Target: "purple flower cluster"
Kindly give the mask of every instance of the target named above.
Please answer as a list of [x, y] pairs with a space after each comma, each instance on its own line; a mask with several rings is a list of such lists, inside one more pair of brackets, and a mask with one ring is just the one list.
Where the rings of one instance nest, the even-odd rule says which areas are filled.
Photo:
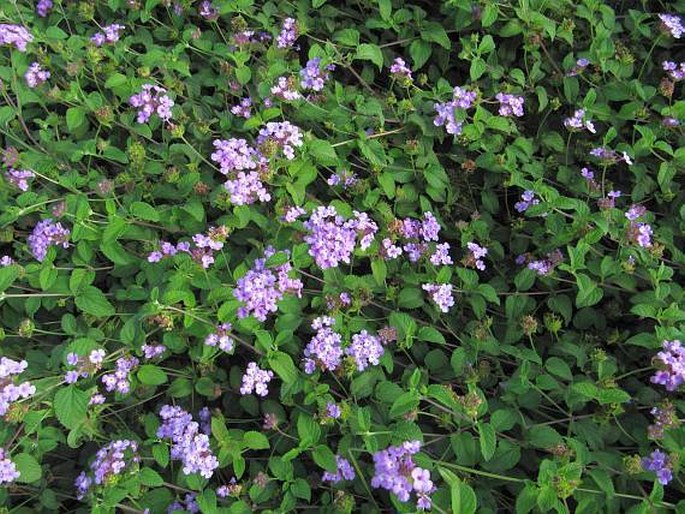
[[304, 350], [303, 366], [306, 374], [312, 374], [318, 366], [322, 371], [334, 371], [340, 366], [343, 355], [342, 344], [342, 336], [333, 330], [335, 322], [334, 318], [327, 316], [322, 316], [314, 319], [311, 326], [316, 332]]
[[251, 171], [247, 173], [241, 171], [237, 173], [234, 179], [229, 179], [225, 182], [224, 186], [230, 195], [230, 201], [235, 205], [248, 205], [257, 202], [269, 202], [271, 199], [271, 195], [265, 188], [261, 180], [259, 172]]
[[677, 340], [669, 341], [667, 340], [662, 343], [663, 349], [656, 356], [662, 368], [655, 373], [651, 378], [652, 383], [663, 385], [667, 391], [676, 391], [685, 381], [685, 347], [683, 347], [681, 341]]
[[375, 469], [371, 482], [372, 487], [385, 489], [395, 494], [399, 501], [408, 502], [413, 491], [417, 496], [417, 509], [422, 510], [431, 509], [432, 503], [430, 496], [436, 489], [430, 478], [430, 472], [423, 468], [416, 466], [411, 457], [420, 450], [421, 445], [420, 441], [408, 441], [399, 446], [391, 446], [374, 454], [373, 457]]
[[565, 118], [563, 123], [566, 128], [571, 131], [580, 131], [584, 129], [588, 130], [590, 133], [595, 134], [596, 130], [591, 120], [587, 119], [585, 109], [579, 109], [574, 112], [572, 117]]
[[83, 499], [93, 485], [100, 486], [108, 483], [112, 478], [125, 472], [134, 470], [132, 464], [136, 464], [140, 462], [140, 457], [138, 454], [138, 443], [131, 440], [122, 439], [112, 441], [97, 452], [94, 461], [90, 464], [90, 473], [82, 472], [75, 480], [76, 495], [79, 500]]
[[167, 349], [166, 345], [160, 344], [151, 345], [149, 344], [144, 344], [141, 346], [141, 350], [143, 353], [143, 357], [147, 360], [151, 360], [156, 358], [162, 355]]
[[178, 406], [164, 405], [160, 411], [161, 424], [157, 432], [158, 437], [171, 439], [172, 443], [170, 454], [171, 459], [181, 461], [183, 473], [187, 475], [198, 473], [203, 477], [209, 479], [219, 466], [219, 461], [211, 450], [208, 435], [201, 432], [199, 424], [192, 419], [192, 415]]
[[209, 21], [215, 21], [218, 17], [218, 12], [216, 8], [212, 4], [211, 0], [203, 0], [200, 4], [199, 10], [198, 11], [200, 16], [204, 18]]
[[0, 485], [7, 484], [14, 482], [16, 479], [20, 477], [20, 472], [16, 468], [15, 462], [11, 461], [6, 453], [5, 449], [0, 447]]
[[341, 185], [343, 189], [347, 189], [353, 186], [358, 183], [358, 178], [356, 174], [346, 169], [344, 169], [331, 175], [327, 180], [327, 185], [334, 186]]
[[5, 255], [1, 257], [0, 258], [0, 267], [4, 267], [9, 266], [16, 263], [15, 262], [10, 256]]
[[274, 376], [272, 371], [260, 369], [255, 362], [250, 362], [247, 367], [246, 371], [242, 378], [242, 384], [240, 390], [241, 395], [245, 395], [254, 393], [263, 397], [268, 395], [268, 384]]
[[406, 66], [406, 62], [401, 57], [397, 57], [394, 61], [390, 68], [390, 72], [394, 79], [398, 80], [402, 85], [410, 85], [413, 81], [412, 73], [411, 69]]
[[27, 29], [20, 25], [0, 24], [0, 45], [14, 45], [18, 51], [22, 52], [26, 51], [27, 44], [33, 41], [33, 37]]
[[175, 245], [165, 241], [160, 241], [160, 250], [153, 251], [148, 256], [147, 260], [151, 263], [155, 263], [160, 262], [163, 258], [173, 256], [179, 253], [186, 253], [190, 255], [194, 261], [206, 269], [210, 267], [215, 261], [214, 252], [218, 251], [222, 249], [228, 235], [227, 227], [222, 226], [218, 227], [209, 227], [207, 234], [197, 233], [192, 238], [192, 246], [190, 242], [180, 242]]
[[251, 118], [252, 114], [251, 111], [252, 105], [252, 101], [250, 97], [246, 97], [241, 99], [239, 103], [231, 108], [230, 110], [233, 115], [247, 119]]
[[377, 365], [384, 352], [384, 348], [379, 338], [369, 334], [366, 330], [362, 330], [359, 334], [353, 334], [351, 344], [345, 350], [345, 354], [353, 358], [358, 371], [364, 371], [370, 365]]
[[36, 388], [28, 381], [16, 384], [14, 378], [25, 370], [28, 365], [27, 360], [15, 361], [4, 356], [0, 358], [0, 416], [4, 416], [10, 408], [12, 403], [19, 400], [28, 398], [35, 394]]
[[282, 49], [289, 48], [293, 46], [298, 36], [298, 32], [297, 27], [296, 20], [292, 18], [286, 18], [283, 23], [281, 30], [277, 38], [277, 47]]
[[41, 17], [47, 17], [49, 13], [53, 7], [53, 0], [39, 0], [36, 5], [36, 13]]
[[451, 307], [455, 305], [455, 302], [452, 293], [452, 286], [449, 284], [440, 284], [428, 283], [422, 285], [422, 289], [430, 294], [433, 301], [438, 307], [441, 312], [447, 313]]
[[653, 407], [650, 412], [655, 418], [654, 423], [648, 427], [649, 438], [655, 440], [664, 438], [665, 431], [680, 426], [680, 421], [676, 412], [674, 404], [669, 401], [666, 401], [660, 406]]
[[[390, 238], [384, 238], [381, 242], [380, 255], [386, 259], [395, 259], [405, 251], [410, 262], [417, 263], [430, 249], [429, 243], [439, 241], [440, 225], [431, 212], [424, 212], [422, 220], [407, 218], [398, 221], [396, 230], [402, 238], [407, 240], [402, 247], [396, 246]], [[430, 256], [430, 262], [435, 265], [449, 265], [453, 263], [449, 254], [450, 244], [445, 242], [436, 245]]]
[[52, 219], [48, 218], [39, 222], [35, 227], [27, 241], [30, 250], [34, 257], [41, 263], [47, 255], [48, 247], [61, 245], [64, 249], [69, 247], [69, 242], [70, 230], [62, 226], [60, 222], [53, 223]]
[[225, 352], [232, 352], [234, 348], [234, 341], [229, 334], [233, 326], [229, 323], [224, 323], [217, 326], [215, 331], [207, 336], [204, 340], [204, 344], [211, 347], [218, 347]]
[[125, 28], [125, 26], [117, 24], [111, 24], [113, 25], [106, 26], [102, 28], [102, 32], [97, 32], [89, 39], [95, 44], [98, 48], [104, 44], [112, 44], [120, 40], [121, 33]]
[[237, 314], [240, 319], [252, 315], [260, 321], [265, 321], [268, 313], [277, 311], [277, 302], [281, 300], [286, 293], [295, 294], [300, 298], [303, 285], [299, 279], [294, 279], [289, 276], [292, 269], [291, 263], [287, 262], [272, 268], [266, 267], [266, 261], [277, 252], [273, 247], [266, 247], [263, 258], [256, 259], [253, 267], [244, 276], [239, 279], [233, 293], [235, 298], [246, 304], [239, 309]]
[[453, 89], [453, 100], [443, 103], [435, 103], [434, 105], [437, 115], [434, 120], [434, 125], [437, 127], [445, 126], [446, 132], [452, 135], [457, 135], [461, 134], [463, 126], [463, 122], [457, 119], [456, 114], [458, 108], [461, 116], [463, 112], [472, 107], [477, 97], [476, 91], [469, 91], [458, 86]]
[[310, 245], [309, 253], [321, 269], [326, 269], [336, 267], [342, 262], [349, 264], [357, 242], [357, 236], [361, 235], [360, 248], [363, 250], [369, 247], [377, 230], [377, 225], [364, 213], [354, 212], [355, 217], [346, 221], [338, 215], [334, 206], [320, 206], [313, 212], [308, 220], [304, 222], [304, 226], [309, 232], [303, 240]]
[[563, 261], [563, 256], [560, 250], [557, 249], [547, 254], [546, 259], [532, 260], [528, 261], [527, 255], [520, 256], [516, 259], [518, 264], [523, 264], [527, 262], [527, 267], [541, 276], [546, 276], [550, 274], [559, 263]]
[[604, 209], [612, 209], [615, 207], [616, 199], [621, 197], [622, 195], [621, 191], [612, 190], [607, 193], [605, 197], [601, 198], [597, 201], [599, 208]]
[[143, 84], [141, 92], [130, 97], [129, 102], [132, 106], [138, 109], [137, 116], [137, 122], [141, 124], [148, 122], [152, 115], [156, 113], [160, 119], [167, 122], [171, 119], [172, 115], [171, 109], [174, 105], [174, 101], [167, 95], [167, 90], [159, 86], [151, 84]]
[[306, 210], [298, 206], [294, 206], [287, 209], [285, 213], [281, 218], [283, 222], [289, 223], [293, 223], [300, 217], [306, 214]]
[[355, 471], [349, 461], [340, 455], [335, 455], [337, 468], [335, 474], [327, 471], [323, 473], [321, 481], [336, 484], [344, 480], [350, 481], [355, 479], [356, 475]]
[[514, 208], [520, 213], [524, 212], [531, 206], [540, 204], [540, 199], [535, 198], [535, 193], [531, 190], [527, 190], [522, 193], [520, 201], [515, 203]]
[[522, 117], [524, 114], [523, 105], [524, 107], [524, 97], [511, 94], [500, 93], [496, 94], [496, 99], [500, 102], [499, 111], [498, 110], [500, 116], [511, 117], [511, 116]]
[[590, 63], [589, 59], [583, 58], [578, 59], [573, 67], [566, 75], [570, 77], [572, 76], [576, 76], [584, 72], [587, 67]]
[[330, 419], [336, 419], [340, 418], [342, 412], [339, 406], [333, 402], [328, 402], [325, 408], [325, 416]]
[[596, 182], [595, 177], [595, 173], [591, 168], [583, 167], [580, 172], [581, 176], [585, 179], [590, 189], [595, 191], [600, 189], [600, 185]]
[[303, 145], [303, 135], [300, 129], [296, 126], [287, 121], [283, 122], [268, 122], [259, 132], [257, 139], [257, 144], [268, 150], [267, 154], [272, 155], [275, 149], [281, 149], [286, 159], [291, 160], [295, 158], [295, 148]]
[[641, 205], [636, 204], [631, 206], [624, 216], [631, 222], [628, 229], [628, 238], [635, 243], [644, 248], [650, 248], [652, 245], [651, 237], [653, 233], [652, 227], [648, 223], [637, 221], [640, 217], [645, 215], [647, 211], [645, 207]]
[[75, 369], [68, 370], [65, 376], [65, 382], [69, 384], [75, 383], [80, 378], [86, 378], [100, 369], [105, 356], [105, 352], [102, 348], [96, 350], [92, 350], [87, 358], [82, 357], [73, 352], [68, 353], [66, 357], [67, 364]]
[[[184, 501], [176, 501], [167, 507], [167, 514], [173, 514], [177, 513], [188, 514], [196, 514], [200, 512], [200, 509], [196, 499], [197, 494], [193, 493], [187, 493], [184, 497]], [[149, 514], [144, 512], [143, 514]]]
[[662, 24], [662, 28], [667, 32], [671, 34], [674, 38], [679, 39], [685, 31], [685, 27], [683, 26], [681, 18], [679, 16], [670, 14], [658, 14]]
[[645, 457], [640, 461], [644, 470], [653, 472], [655, 473], [660, 484], [666, 485], [673, 479], [672, 468], [672, 463], [670, 457], [665, 453], [659, 450], [654, 450], [649, 457]]
[[321, 91], [324, 87], [325, 83], [329, 80], [331, 71], [335, 70], [335, 65], [331, 64], [321, 67], [321, 58], [316, 57], [307, 61], [305, 68], [301, 69], [300, 72], [301, 87], [305, 90], [311, 90], [317, 92]]
[[685, 61], [678, 64], [672, 61], [663, 61], [662, 66], [664, 71], [666, 71], [671, 78], [676, 82], [685, 79]]
[[211, 160], [218, 163], [220, 167], [220, 172], [227, 175], [234, 171], [253, 170], [258, 168], [266, 164], [266, 159], [244, 139], [231, 138], [227, 140], [216, 140], [212, 143], [217, 150], [210, 155]]
[[622, 161], [629, 165], [633, 165], [633, 162], [626, 152], [624, 152], [620, 155], [614, 150], [603, 147], [597, 147], [590, 150], [590, 155], [594, 156], [602, 161], [606, 164], [612, 164], [617, 163]]
[[272, 95], [284, 101], [293, 101], [301, 99], [302, 95], [296, 90], [294, 80], [288, 78], [284, 76], [282, 76], [277, 79], [277, 83], [270, 89]]
[[40, 85], [45, 82], [49, 79], [51, 75], [49, 71], [43, 69], [41, 65], [37, 62], [33, 62], [25, 73], [24, 77], [29, 88], [34, 88]]
[[139, 361], [136, 357], [130, 356], [132, 357], [121, 357], [117, 359], [115, 364], [116, 370], [101, 377], [101, 380], [104, 385], [107, 392], [117, 391], [122, 394], [126, 394], [130, 392], [130, 373], [139, 365]]
[[450, 247], [449, 243], [444, 243], [436, 244], [435, 252], [431, 255], [430, 260], [431, 263], [437, 266], [442, 265], [452, 265], [453, 262], [449, 254]]
[[488, 249], [477, 244], [473, 242], [467, 243], [467, 247], [469, 251], [469, 254], [466, 258], [466, 265], [473, 267], [483, 272], [486, 268], [484, 261], [482, 260], [488, 253]]
[[29, 188], [29, 181], [35, 178], [35, 173], [30, 170], [21, 170], [10, 168], [5, 172], [5, 178], [8, 182], [22, 191], [26, 192]]

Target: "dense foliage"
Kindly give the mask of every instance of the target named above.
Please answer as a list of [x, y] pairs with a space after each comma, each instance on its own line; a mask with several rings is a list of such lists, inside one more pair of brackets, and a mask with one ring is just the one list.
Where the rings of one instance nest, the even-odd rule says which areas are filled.
[[683, 1], [459, 0], [272, 0], [9, 0], [0, 2], [0, 356], [0, 500], [9, 512], [204, 512], [519, 512], [636, 513], [685, 512], [683, 400], [685, 373], [684, 321], [685, 134]]

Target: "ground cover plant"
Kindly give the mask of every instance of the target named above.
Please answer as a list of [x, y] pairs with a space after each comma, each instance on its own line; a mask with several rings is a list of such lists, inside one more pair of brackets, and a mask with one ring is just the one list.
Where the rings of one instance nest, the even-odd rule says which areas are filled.
[[685, 512], [683, 401], [685, 358], [684, 237], [685, 199], [684, 2], [571, 0], [442, 1], [414, 0], [203, 0], [7, 0], [0, 4], [0, 497], [5, 512], [247, 513], [251, 512], [626, 513]]

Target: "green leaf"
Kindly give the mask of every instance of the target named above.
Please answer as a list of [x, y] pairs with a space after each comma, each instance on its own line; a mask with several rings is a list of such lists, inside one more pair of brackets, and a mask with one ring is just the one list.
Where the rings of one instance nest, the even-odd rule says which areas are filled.
[[269, 440], [263, 433], [255, 431], [247, 431], [243, 436], [243, 443], [247, 448], [255, 450], [268, 449], [270, 448]]
[[159, 487], [164, 484], [164, 480], [158, 472], [148, 467], [145, 467], [139, 470], [138, 475], [141, 484], [150, 487]]
[[280, 351], [276, 351], [268, 356], [269, 364], [272, 370], [282, 379], [284, 383], [288, 385], [292, 384], [297, 380], [298, 374], [297, 368], [296, 368], [290, 355]]
[[160, 220], [160, 216], [158, 210], [152, 206], [144, 202], [136, 201], [131, 204], [129, 208], [131, 214], [136, 217], [144, 220], [149, 221], [156, 222]]
[[73, 133], [83, 126], [87, 121], [86, 112], [82, 108], [78, 107], [72, 107], [67, 110], [66, 117], [67, 127], [69, 131]]
[[303, 413], [298, 417], [297, 424], [297, 430], [300, 440], [300, 448], [306, 448], [318, 442], [321, 435], [321, 429], [311, 416]]
[[426, 41], [437, 43], [439, 45], [448, 50], [451, 48], [451, 42], [447, 33], [442, 25], [436, 22], [430, 22], [425, 25], [424, 30], [421, 30], [421, 38]]
[[74, 385], [70, 385], [59, 388], [56, 393], [54, 399], [53, 406], [56, 417], [67, 429], [75, 429], [85, 421], [87, 413], [90, 396], [85, 392]]
[[478, 423], [478, 429], [481, 452], [485, 460], [487, 461], [491, 459], [495, 453], [496, 449], [496, 433], [494, 427], [488, 423]]
[[382, 51], [378, 46], [373, 44], [363, 43], [358, 48], [354, 59], [364, 60], [368, 60], [374, 63], [379, 69], [382, 69], [384, 61]]
[[457, 477], [454, 473], [443, 467], [439, 467], [438, 469], [441, 476], [450, 487], [451, 505], [451, 512], [461, 514], [475, 514], [477, 506], [477, 501], [475, 493], [472, 488]]
[[587, 307], [597, 304], [603, 297], [604, 293], [603, 289], [599, 288], [595, 282], [588, 276], [582, 273], [578, 273], [576, 279], [578, 287], [578, 292], [576, 298], [576, 305], [578, 308]]
[[417, 70], [425, 65], [432, 54], [432, 48], [429, 42], [419, 39], [412, 41], [409, 47], [409, 54], [413, 62], [412, 69]]
[[149, 364], [141, 366], [137, 373], [137, 376], [141, 383], [147, 385], [160, 385], [166, 383], [168, 379], [167, 374], [162, 369], [157, 366]]
[[424, 326], [419, 329], [417, 336], [419, 340], [442, 344], [446, 343], [444, 336], [436, 329], [432, 327], [428, 326]]
[[0, 267], [0, 293], [1, 293], [11, 286], [15, 279], [19, 276], [20, 270], [19, 265], [11, 265], [4, 267]]
[[416, 409], [418, 407], [420, 399], [419, 394], [415, 391], [409, 391], [402, 394], [395, 399], [390, 410], [389, 414], [391, 418], [396, 418]]
[[76, 296], [75, 301], [76, 306], [82, 311], [97, 317], [106, 317], [114, 315], [116, 311], [113, 306], [99, 289], [93, 286], [86, 286], [80, 294]]
[[335, 455], [330, 448], [326, 445], [318, 445], [312, 452], [313, 459], [317, 465], [329, 472], [334, 473], [337, 471], [337, 465]]
[[487, 68], [487, 65], [485, 61], [479, 58], [478, 58], [471, 62], [470, 71], [470, 77], [472, 81], [478, 80], [485, 72]]
[[320, 139], [315, 139], [309, 145], [309, 149], [311, 154], [316, 161], [323, 165], [334, 165], [338, 163], [338, 157], [334, 147], [328, 141]]
[[42, 469], [38, 461], [32, 455], [25, 453], [21, 453], [11, 457], [11, 461], [15, 464], [17, 470], [20, 474], [16, 481], [22, 483], [29, 483], [34, 482], [40, 479], [42, 475]]

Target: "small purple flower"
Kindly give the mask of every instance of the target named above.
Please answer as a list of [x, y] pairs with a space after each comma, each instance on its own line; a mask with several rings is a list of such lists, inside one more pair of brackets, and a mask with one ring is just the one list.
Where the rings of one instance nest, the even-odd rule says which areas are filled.
[[0, 267], [4, 267], [9, 266], [16, 263], [15, 262], [10, 256], [5, 255], [1, 257], [0, 258]]
[[152, 345], [146, 344], [141, 345], [141, 350], [143, 353], [145, 359], [150, 360], [158, 357], [162, 355], [166, 350], [166, 346], [161, 344]]
[[446, 132], [452, 135], [457, 135], [461, 134], [463, 126], [463, 122], [457, 119], [456, 114], [456, 110], [465, 111], [472, 107], [477, 97], [476, 91], [469, 91], [458, 86], [453, 89], [453, 97], [452, 101], [444, 103], [435, 103], [434, 105], [437, 115], [434, 120], [435, 127], [445, 126]]
[[391, 260], [398, 258], [402, 253], [402, 248], [394, 244], [390, 238], [386, 238], [381, 241], [381, 255], [384, 259]]
[[141, 124], [147, 123], [153, 114], [157, 114], [163, 121], [167, 122], [171, 119], [172, 115], [171, 109], [174, 105], [174, 101], [167, 95], [167, 90], [161, 87], [151, 84], [143, 84], [141, 92], [130, 97], [129, 102], [132, 106], [138, 109], [137, 116], [137, 122]]
[[546, 276], [552, 273], [557, 264], [563, 261], [563, 256], [560, 250], [557, 249], [552, 252], [548, 253], [545, 259], [536, 260], [528, 262], [527, 267], [541, 276]]
[[113, 25], [106, 26], [102, 28], [102, 32], [98, 32], [91, 37], [91, 41], [98, 47], [102, 46], [104, 44], [112, 44], [120, 40], [121, 33], [125, 28], [125, 26], [117, 24], [111, 24]]
[[252, 101], [250, 97], [246, 97], [241, 99], [239, 103], [231, 108], [231, 113], [236, 116], [241, 117], [246, 119], [250, 119], [252, 115], [251, 112], [252, 105]]
[[670, 457], [665, 453], [659, 450], [654, 450], [649, 457], [644, 457], [641, 462], [644, 469], [655, 473], [660, 484], [666, 485], [673, 479], [672, 470], [672, 463]]
[[5, 172], [5, 179], [11, 184], [21, 190], [25, 192], [29, 190], [29, 182], [35, 177], [35, 173], [30, 170], [21, 170], [10, 168]]
[[270, 91], [273, 96], [284, 101], [293, 101], [301, 99], [302, 95], [296, 90], [293, 81], [284, 76], [282, 76], [277, 79], [277, 84], [271, 87]]
[[28, 367], [28, 363], [24, 360], [20, 361], [15, 361], [4, 356], [0, 358], [0, 416], [4, 416], [7, 412], [13, 402], [31, 397], [35, 393], [36, 389], [31, 383], [27, 381], [19, 383], [15, 383], [13, 376], [19, 375]]
[[510, 117], [513, 116], [520, 117], [524, 115], [523, 107], [524, 105], [524, 97], [511, 94], [500, 93], [496, 94], [496, 99], [500, 102], [499, 111], [500, 116]]
[[47, 255], [48, 247], [61, 245], [64, 249], [69, 247], [69, 241], [70, 231], [62, 226], [60, 222], [53, 223], [52, 219], [48, 218], [39, 222], [35, 227], [32, 233], [27, 240], [29, 248], [34, 257], [41, 263]]
[[455, 303], [452, 293], [452, 286], [449, 284], [433, 284], [430, 283], [422, 285], [422, 289], [426, 291], [430, 294], [433, 301], [442, 313], [447, 313], [449, 310]]
[[301, 69], [300, 72], [301, 85], [304, 90], [311, 90], [317, 92], [323, 90], [325, 83], [330, 79], [330, 71], [335, 70], [335, 65], [331, 64], [321, 67], [321, 58], [316, 57], [307, 61], [305, 68]]
[[358, 334], [353, 335], [351, 344], [345, 350], [345, 354], [351, 357], [354, 361], [358, 371], [362, 372], [370, 365], [377, 365], [384, 352], [384, 348], [379, 338], [371, 335], [365, 330], [363, 330]]
[[242, 385], [240, 389], [241, 395], [245, 395], [253, 393], [253, 392], [259, 396], [265, 397], [268, 393], [268, 384], [274, 376], [272, 371], [259, 368], [255, 362], [250, 362], [242, 379]]
[[390, 68], [390, 72], [392, 76], [402, 84], [408, 86], [413, 82], [412, 73], [411, 69], [407, 67], [405, 62], [403, 58], [397, 57], [394, 61]]
[[521, 196], [521, 201], [515, 203], [514, 207], [518, 212], [522, 213], [526, 211], [530, 206], [538, 205], [541, 201], [535, 197], [535, 193], [530, 190], [526, 190]]
[[199, 12], [198, 10], [200, 16], [209, 21], [215, 21], [218, 17], [218, 12], [216, 8], [212, 4], [211, 0], [204, 0], [200, 3]]
[[51, 75], [49, 71], [43, 69], [41, 65], [37, 62], [33, 62], [30, 66], [26, 72], [24, 76], [27, 84], [29, 88], [35, 88], [45, 82], [49, 79]]
[[481, 271], [484, 271], [486, 268], [484, 261], [482, 260], [488, 253], [487, 248], [479, 246], [479, 245], [473, 242], [468, 242], [467, 246], [470, 252], [466, 260], [466, 264], [472, 266]]
[[293, 223], [300, 217], [306, 214], [306, 210], [301, 207], [297, 206], [293, 206], [288, 209], [282, 218], [283, 221], [287, 223]]
[[583, 58], [578, 59], [573, 67], [566, 75], [570, 77], [572, 76], [576, 76], [583, 73], [587, 67], [590, 63], [589, 59]]
[[227, 175], [235, 171], [253, 170], [258, 168], [264, 163], [264, 159], [258, 151], [249, 145], [245, 139], [240, 139], [232, 138], [228, 140], [214, 140], [213, 145], [217, 150], [210, 155], [211, 160], [218, 163], [220, 167], [220, 172]]
[[14, 45], [17, 50], [24, 53], [26, 50], [27, 44], [33, 41], [33, 37], [27, 29], [20, 25], [0, 24], [0, 45]]
[[89, 473], [83, 472], [78, 476], [75, 482], [75, 486], [77, 491], [77, 499], [83, 499], [93, 485], [102, 486], [108, 484], [113, 478], [126, 472], [131, 472], [135, 469], [132, 465], [140, 463], [140, 457], [138, 453], [138, 443], [133, 440], [115, 440], [103, 447], [97, 452], [94, 460], [91, 464]]
[[271, 196], [264, 186], [259, 173], [254, 171], [247, 172], [239, 171], [234, 179], [228, 179], [224, 184], [224, 188], [230, 193], [230, 201], [235, 205], [249, 205], [258, 201], [265, 203], [271, 201]]
[[685, 31], [685, 27], [683, 26], [681, 18], [679, 16], [671, 14], [658, 14], [662, 25], [662, 29], [666, 32], [671, 34], [674, 38], [679, 39]]
[[257, 144], [263, 146], [274, 146], [281, 149], [286, 159], [291, 160], [295, 158], [295, 148], [303, 146], [303, 135], [300, 129], [296, 126], [287, 121], [283, 122], [268, 122], [264, 127], [260, 129], [257, 139]]
[[656, 357], [661, 367], [651, 378], [652, 383], [663, 385], [667, 391], [676, 391], [685, 381], [685, 349], [679, 340], [667, 341], [667, 340], [662, 343], [663, 349]]
[[101, 377], [101, 380], [107, 392], [115, 391], [124, 394], [128, 394], [130, 391], [130, 375], [139, 364], [139, 360], [135, 357], [121, 357], [116, 360], [116, 370]]
[[303, 360], [305, 373], [310, 374], [314, 373], [317, 366], [324, 371], [335, 371], [340, 365], [343, 357], [342, 342], [342, 336], [333, 330], [335, 320], [329, 316], [322, 316], [315, 319], [312, 323], [312, 328], [317, 331], [305, 348], [303, 353], [305, 358]]
[[280, 34], [278, 36], [276, 41], [277, 43], [277, 47], [282, 49], [289, 48], [293, 46], [298, 36], [298, 31], [297, 27], [296, 20], [292, 18], [286, 18], [283, 23]]
[[229, 334], [232, 328], [231, 323], [224, 323], [217, 326], [215, 331], [207, 336], [204, 341], [204, 344], [211, 347], [218, 347], [223, 351], [229, 353], [233, 351], [234, 347], [234, 340]]
[[663, 70], [667, 72], [672, 79], [677, 82], [685, 79], [685, 61], [678, 64], [672, 61], [663, 61], [662, 66]]
[[452, 265], [453, 262], [449, 254], [450, 246], [447, 242], [436, 245], [435, 251], [430, 258], [430, 262], [436, 266], [441, 265]]
[[336, 455], [336, 459], [337, 469], [335, 473], [331, 473], [327, 471], [322, 475], [321, 481], [336, 484], [344, 480], [354, 480], [356, 476], [354, 469], [348, 460], [339, 455]]
[[15, 463], [9, 459], [9, 457], [4, 448], [0, 448], [0, 485], [7, 484], [14, 482], [21, 474], [16, 468]]
[[341, 414], [341, 410], [339, 406], [333, 402], [328, 402], [325, 409], [325, 415], [329, 418], [333, 419], [337, 419], [340, 418]]
[[358, 183], [358, 178], [356, 174], [346, 169], [344, 169], [331, 175], [327, 180], [327, 185], [334, 186], [341, 185], [343, 189], [347, 189], [353, 186]]
[[47, 17], [49, 13], [53, 7], [53, 3], [52, 0], [39, 0], [36, 5], [36, 13], [41, 17]]
[[579, 131], [585, 129], [589, 131], [590, 133], [595, 134], [596, 130], [592, 121], [586, 118], [584, 109], [579, 109], [574, 112], [573, 117], [565, 118], [564, 125], [568, 130], [573, 131]]
[[656, 440], [661, 439], [664, 437], [666, 431], [680, 426], [680, 421], [673, 403], [669, 401], [664, 401], [662, 405], [653, 407], [650, 412], [654, 417], [654, 423], [648, 427], [648, 432], [650, 439]]

